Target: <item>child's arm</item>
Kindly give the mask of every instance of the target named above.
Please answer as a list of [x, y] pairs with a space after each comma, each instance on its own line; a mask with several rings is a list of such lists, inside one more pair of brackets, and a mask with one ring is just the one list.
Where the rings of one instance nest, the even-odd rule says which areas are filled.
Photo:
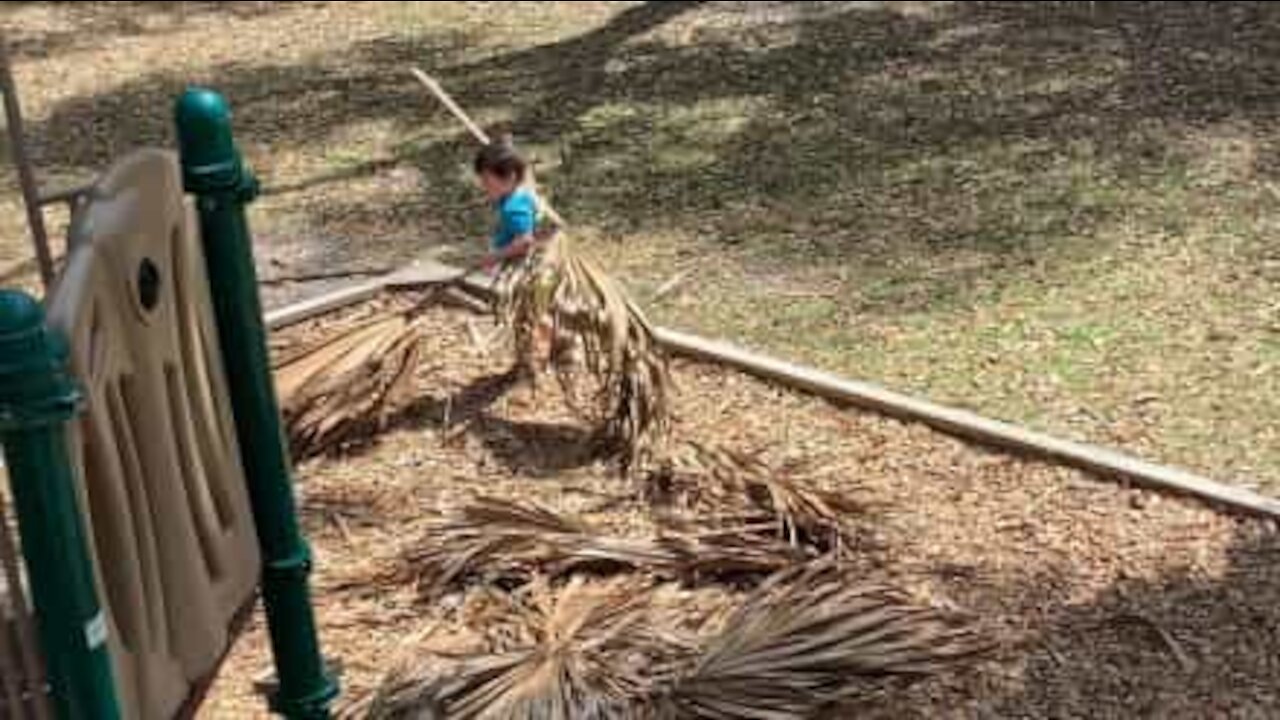
[[504, 261], [524, 256], [531, 250], [536, 241], [532, 234], [526, 234], [513, 239], [511, 243], [502, 248], [492, 250], [487, 253], [483, 261], [483, 266], [487, 269]]

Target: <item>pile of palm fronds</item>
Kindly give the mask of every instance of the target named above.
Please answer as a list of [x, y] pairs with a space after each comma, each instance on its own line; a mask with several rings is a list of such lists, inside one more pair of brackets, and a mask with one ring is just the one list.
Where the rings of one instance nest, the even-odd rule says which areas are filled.
[[[528, 259], [508, 266], [499, 280], [498, 317], [511, 332], [519, 362], [534, 364], [534, 344], [539, 324], [551, 323], [550, 354], [558, 359], [574, 355], [578, 362], [555, 362], [556, 376], [570, 407], [599, 430], [603, 442], [620, 453], [625, 468], [633, 466], [653, 450], [667, 429], [671, 383], [666, 357], [654, 340], [652, 330], [642, 312], [605, 272], [572, 250], [564, 232], [549, 236]], [[324, 338], [309, 347], [279, 355], [273, 368], [286, 431], [296, 458], [343, 445], [348, 439], [376, 430], [409, 399], [411, 379], [418, 363], [421, 328], [414, 318], [426, 299], [408, 311], [378, 312], [372, 318]], [[447, 295], [429, 292], [427, 299]]]
[[580, 362], [556, 363], [557, 377], [568, 401], [577, 412], [594, 424], [621, 451], [626, 467], [634, 466], [661, 438], [667, 428], [671, 379], [665, 355], [654, 339], [652, 329], [642, 311], [606, 273], [576, 251], [564, 231], [547, 238], [529, 258], [506, 269], [500, 283], [499, 316], [512, 331], [519, 359], [532, 363], [537, 326], [549, 320], [553, 328], [550, 351], [553, 358], [580, 354]]
[[824, 490], [812, 479], [808, 460], [789, 459], [781, 462], [769, 462], [762, 452], [743, 452], [728, 448], [711, 447], [689, 440], [682, 446], [687, 452], [672, 452], [644, 475], [641, 490], [651, 502], [677, 505], [695, 513], [702, 520], [728, 516], [772, 524], [780, 537], [793, 546], [810, 545], [822, 551], [842, 553], [851, 538], [850, 521], [862, 514], [863, 508], [845, 494]]
[[690, 593], [627, 578], [594, 584], [576, 578], [556, 592], [544, 582], [533, 583], [509, 598], [502, 611], [469, 622], [462, 635], [431, 632], [414, 649], [413, 659], [394, 669], [363, 710], [374, 720], [419, 718], [496, 719], [618, 718], [640, 720], [703, 718], [714, 720], [800, 720], [894, 679], [923, 676], [982, 650], [984, 644], [968, 617], [923, 605], [892, 589], [853, 582], [832, 562], [778, 572], [729, 614], [709, 612], [682, 626], [669, 622], [674, 614], [688, 615]]
[[822, 489], [800, 462], [772, 462], [763, 456], [689, 443], [645, 476], [638, 508], [654, 510], [651, 534], [639, 537], [610, 534], [585, 521], [531, 502], [476, 497], [433, 522], [398, 560], [397, 580], [414, 579], [427, 602], [462, 597], [448, 632], [436, 629], [411, 648], [412, 659], [397, 666], [359, 710], [371, 718], [503, 718], [556, 720], [574, 718], [797, 720], [863, 697], [890, 681], [927, 675], [986, 649], [971, 618], [912, 599], [906, 592], [853, 578], [853, 564], [842, 561], [859, 507], [842, 494]]
[[693, 582], [701, 579], [764, 575], [809, 558], [804, 549], [789, 545], [772, 536], [770, 524], [743, 525], [739, 524], [700, 530], [667, 525], [651, 538], [620, 537], [601, 532], [578, 519], [568, 517], [529, 501], [510, 501], [480, 496], [439, 521], [429, 523], [421, 538], [402, 558], [394, 574], [413, 578], [425, 595], [432, 596], [457, 587], [461, 582], [482, 580], [492, 584], [526, 583], [537, 577], [561, 578], [575, 573], [642, 572], [650, 576]]
[[405, 718], [507, 719], [512, 718], [614, 718], [624, 716], [633, 704], [663, 682], [671, 660], [691, 653], [693, 644], [654, 622], [652, 587], [626, 578], [593, 585], [576, 579], [555, 593], [542, 581], [511, 597], [501, 606], [503, 613], [486, 613], [479, 624], [470, 624], [461, 636], [428, 636], [411, 661], [393, 670], [370, 705], [368, 718]]
[[273, 364], [273, 374], [291, 451], [297, 459], [341, 444], [359, 434], [380, 429], [390, 415], [410, 400], [413, 376], [419, 361], [422, 330], [410, 312], [377, 315], [308, 347], [282, 353]]
[[732, 720], [753, 718], [788, 719], [812, 718], [821, 709], [862, 697], [888, 680], [917, 678], [943, 670], [952, 663], [983, 651], [990, 645], [983, 639], [971, 617], [926, 605], [891, 587], [856, 582], [843, 574], [834, 562], [824, 561], [778, 573], [753, 593], [725, 623], [725, 630], [707, 641], [695, 663], [677, 677], [663, 699], [669, 717]]

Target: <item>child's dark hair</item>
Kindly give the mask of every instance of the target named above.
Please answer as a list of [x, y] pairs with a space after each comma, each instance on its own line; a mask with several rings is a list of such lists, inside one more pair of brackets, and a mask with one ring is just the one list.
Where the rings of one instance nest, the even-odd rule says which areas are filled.
[[488, 173], [507, 180], [523, 181], [526, 173], [526, 161], [509, 142], [496, 141], [483, 146], [477, 153], [474, 160], [474, 169], [477, 174]]

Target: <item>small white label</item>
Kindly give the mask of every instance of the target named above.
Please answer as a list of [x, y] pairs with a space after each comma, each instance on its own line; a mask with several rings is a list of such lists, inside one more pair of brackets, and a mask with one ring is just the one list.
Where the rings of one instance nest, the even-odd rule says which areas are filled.
[[108, 636], [108, 632], [104, 614], [100, 610], [93, 618], [85, 623], [84, 628], [84, 632], [87, 645], [90, 650], [95, 649], [105, 643]]

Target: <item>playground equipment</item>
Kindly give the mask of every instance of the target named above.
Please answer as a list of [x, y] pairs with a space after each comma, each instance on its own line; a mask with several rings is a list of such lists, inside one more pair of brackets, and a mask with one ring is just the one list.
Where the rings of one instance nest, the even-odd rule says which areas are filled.
[[73, 187], [58, 191], [42, 193], [26, 148], [23, 118], [18, 94], [11, 70], [6, 43], [0, 37], [0, 99], [3, 103], [9, 151], [17, 174], [34, 254], [34, 261], [44, 288], [48, 290], [55, 276], [55, 258], [49, 244], [44, 212], [45, 207], [63, 203], [74, 209], [87, 190], [85, 187]]
[[[289, 466], [270, 374], [244, 208], [257, 188], [232, 141], [229, 111], [219, 95], [191, 89], [176, 106], [180, 155], [148, 148], [120, 160], [90, 189], [74, 216], [65, 266], [50, 287], [44, 306], [16, 290], [0, 294], [0, 436], [5, 450], [53, 713], [58, 718], [168, 718], [193, 714], [261, 588], [276, 663], [278, 689], [271, 709], [290, 718], [325, 718], [338, 689], [321, 661], [307, 585], [311, 557], [295, 518]], [[5, 676], [6, 709], [12, 717], [49, 717], [40, 667], [7, 662], [28, 672]], [[7, 592], [20, 599], [24, 589], [19, 572], [8, 572]], [[35, 656], [29, 638], [22, 640], [26, 657]]]

